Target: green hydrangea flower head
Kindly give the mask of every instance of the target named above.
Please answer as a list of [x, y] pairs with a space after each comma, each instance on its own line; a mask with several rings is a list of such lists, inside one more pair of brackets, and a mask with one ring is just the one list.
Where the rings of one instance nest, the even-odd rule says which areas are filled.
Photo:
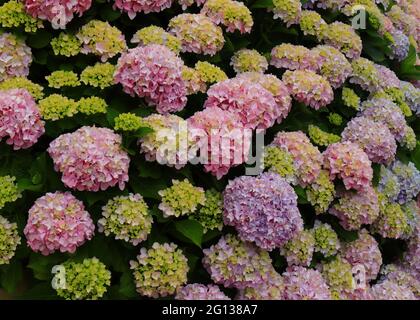
[[269, 171], [274, 172], [278, 174], [282, 177], [286, 179], [290, 183], [296, 183], [296, 173], [293, 159], [292, 155], [288, 152], [276, 146], [266, 146], [264, 152], [263, 158], [264, 162], [264, 168]]
[[306, 192], [307, 198], [308, 200], [314, 208], [316, 213], [319, 214], [325, 213], [334, 199], [335, 195], [335, 188], [333, 183], [330, 178], [329, 172], [325, 170], [322, 170], [317, 178], [312, 184], [307, 187]]
[[340, 242], [336, 233], [329, 224], [324, 224], [317, 220], [312, 231], [314, 236], [315, 242], [315, 252], [319, 252], [325, 257], [329, 257], [337, 254], [337, 253], [340, 248]]
[[160, 244], [155, 242], [150, 249], [141, 248], [140, 253], [135, 260], [130, 261], [130, 267], [133, 271], [137, 292], [144, 296], [155, 298], [168, 296], [174, 294], [176, 290], [187, 282], [187, 274], [189, 270], [188, 261], [181, 250], [173, 243], [168, 243]]
[[16, 183], [15, 184], [16, 178], [12, 176], [7, 175], [5, 176], [0, 176], [0, 210], [4, 207], [6, 203], [14, 202], [22, 196]]
[[0, 216], [0, 266], [5, 264], [9, 264], [15, 253], [17, 246], [22, 242], [18, 234], [17, 225], [16, 223], [11, 223], [4, 217]]
[[324, 131], [318, 127], [314, 125], [309, 125], [308, 128], [308, 134], [311, 140], [317, 145], [326, 147], [327, 146], [331, 144], [339, 142], [341, 140], [340, 136], [330, 133]]
[[202, 188], [194, 186], [186, 179], [182, 181], [176, 180], [172, 180], [173, 185], [163, 190], [158, 191], [161, 198], [161, 202], [159, 208], [163, 213], [165, 217], [173, 216], [177, 217], [195, 212], [197, 209], [198, 205], [205, 205], [205, 193]]
[[343, 120], [342, 116], [340, 114], [336, 113], [331, 113], [328, 115], [328, 119], [330, 123], [336, 126], [340, 126], [342, 124]]
[[80, 85], [80, 82], [78, 76], [75, 72], [71, 71], [59, 70], [53, 72], [48, 76], [46, 76], [46, 80], [48, 81], [49, 87], [59, 89], [57, 88], [66, 87], [76, 87]]
[[51, 46], [55, 55], [60, 55], [64, 56], [69, 57], [75, 56], [79, 54], [81, 49], [81, 44], [80, 42], [75, 35], [70, 34], [63, 32], [61, 32], [58, 37], [53, 38], [51, 41]]
[[142, 117], [138, 116], [133, 113], [121, 113], [115, 118], [114, 119], [114, 130], [119, 131], [137, 131], [139, 128], [144, 127], [149, 127]]
[[111, 273], [101, 261], [95, 257], [85, 259], [81, 262], [76, 262], [69, 260], [63, 263], [62, 265], [65, 275], [65, 282], [62, 287], [60, 286], [56, 289], [57, 295], [67, 300], [96, 300], [103, 297], [111, 283]]
[[190, 215], [189, 216], [190, 219], [194, 219], [200, 223], [204, 229], [204, 233], [210, 230], [222, 230], [223, 226], [223, 198], [221, 193], [213, 189], [205, 190], [205, 203], [197, 210]]
[[0, 90], [18, 89], [23, 88], [21, 89], [26, 89], [33, 97], [36, 100], [42, 99], [44, 97], [43, 88], [42, 86], [31, 81], [25, 77], [13, 77], [15, 78], [10, 78], [3, 80], [5, 81], [0, 82]]
[[133, 43], [138, 43], [144, 46], [150, 44], [156, 44], [163, 45], [167, 47], [175, 53], [179, 53], [181, 49], [181, 40], [166, 31], [162, 28], [157, 26], [152, 25], [141, 29], [135, 33], [131, 41]]
[[26, 13], [23, 2], [16, 0], [10, 0], [2, 5], [0, 8], [0, 25], [4, 28], [17, 28], [23, 26], [25, 32], [32, 33], [37, 31], [38, 29], [43, 28], [43, 23], [41, 19], [35, 18], [30, 15]]
[[203, 61], [198, 61], [195, 65], [195, 69], [199, 74], [200, 77], [205, 83], [210, 84], [216, 83], [227, 79], [228, 78], [224, 71], [218, 67], [210, 63]]
[[116, 68], [114, 64], [108, 63], [99, 63], [99, 62], [94, 65], [86, 67], [82, 72], [80, 76], [80, 80], [86, 85], [88, 85], [102, 89], [106, 88], [114, 84], [114, 78], [113, 76]]
[[81, 113], [88, 115], [103, 113], [103, 114], [107, 112], [107, 106], [108, 106], [105, 100], [99, 97], [93, 96], [85, 98], [81, 98], [77, 103], [78, 103], [78, 111]]
[[358, 110], [360, 106], [360, 99], [358, 95], [351, 89], [347, 87], [343, 87], [342, 92], [342, 98], [344, 105], [348, 107], [353, 109]]
[[67, 117], [71, 117], [78, 112], [78, 103], [72, 99], [70, 99], [59, 94], [53, 94], [39, 101], [39, 108], [43, 119], [55, 121]]
[[137, 245], [142, 241], [146, 240], [151, 231], [153, 220], [152, 216], [150, 215], [148, 206], [141, 195], [137, 194], [130, 194], [127, 196], [118, 196], [108, 201], [106, 205], [102, 209], [102, 217], [98, 222], [98, 226], [99, 232], [104, 232], [105, 236], [115, 235], [115, 239], [132, 243], [133, 245]]

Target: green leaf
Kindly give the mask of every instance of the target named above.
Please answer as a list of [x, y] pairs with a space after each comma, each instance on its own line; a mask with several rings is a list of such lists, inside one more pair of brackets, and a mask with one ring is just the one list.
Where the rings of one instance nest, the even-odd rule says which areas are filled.
[[120, 284], [118, 292], [123, 296], [127, 298], [134, 298], [138, 296], [134, 282], [133, 276], [131, 272], [124, 272], [121, 277], [120, 280]]
[[49, 32], [45, 30], [40, 29], [33, 35], [29, 35], [27, 40], [27, 44], [31, 47], [37, 49], [43, 48], [49, 45], [50, 42], [53, 37], [53, 35]]
[[203, 228], [200, 223], [192, 219], [185, 219], [187, 220], [183, 220], [174, 222], [175, 228], [178, 232], [179, 232], [184, 236], [189, 239], [196, 245], [201, 248], [201, 246], [203, 235]]
[[306, 192], [303, 188], [299, 186], [295, 186], [294, 189], [296, 193], [298, 196], [298, 203], [301, 204], [305, 204], [309, 203], [307, 199]]
[[273, 8], [274, 6], [273, 1], [271, 0], [258, 0], [249, 8], [253, 9], [262, 8]]
[[112, 6], [108, 5], [106, 6], [105, 6], [100, 10], [100, 14], [101, 18], [110, 22], [115, 20], [119, 18], [121, 16], [121, 12], [120, 11], [116, 11], [112, 9]]
[[13, 293], [15, 292], [17, 287], [21, 281], [22, 279], [23, 271], [22, 266], [20, 261], [14, 260], [13, 262], [6, 266], [6, 268], [2, 270], [1, 275], [1, 287], [5, 289], [8, 293]]

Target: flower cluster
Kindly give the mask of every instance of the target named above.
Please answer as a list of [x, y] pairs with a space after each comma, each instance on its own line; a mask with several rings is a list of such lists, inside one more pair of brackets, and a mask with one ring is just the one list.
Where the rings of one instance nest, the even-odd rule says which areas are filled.
[[64, 286], [63, 288], [59, 286], [56, 290], [58, 295], [59, 296], [68, 300], [96, 300], [102, 298], [107, 291], [107, 287], [111, 285], [111, 272], [107, 269], [105, 264], [95, 257], [91, 258], [85, 258], [82, 262], [77, 262], [69, 260], [60, 265], [64, 268], [65, 280]]
[[53, 94], [39, 101], [39, 108], [43, 119], [48, 120], [55, 121], [67, 117], [71, 117], [78, 112], [78, 105], [76, 101], [70, 98], [68, 98], [59, 94]]
[[230, 168], [243, 163], [248, 157], [251, 141], [251, 132], [243, 127], [239, 115], [228, 110], [223, 110], [216, 107], [208, 107], [201, 111], [197, 112], [187, 120], [190, 137], [191, 141], [195, 144], [197, 149], [201, 150], [199, 157], [200, 163], [203, 163], [204, 170], [213, 174], [219, 179], [228, 173]]
[[30, 47], [27, 46], [24, 41], [19, 39], [11, 33], [2, 33], [0, 36], [0, 50], [1, 54], [0, 65], [0, 82], [9, 78], [22, 76], [26, 77], [29, 73], [29, 67], [32, 61], [32, 55]]
[[71, 87], [75, 87], [80, 85], [80, 82], [78, 76], [75, 72], [71, 71], [60, 70], [56, 71], [55, 71], [48, 76], [46, 76], [46, 80], [48, 81], [48, 86], [52, 88]]
[[202, 225], [204, 233], [210, 230], [222, 230], [223, 226], [223, 197], [221, 193], [213, 189], [205, 190], [205, 202], [200, 208], [189, 215], [189, 218], [194, 219]]
[[83, 203], [75, 198], [70, 192], [56, 192], [54, 193], [49, 193], [37, 199], [29, 211], [28, 221], [24, 229], [24, 233], [29, 247], [34, 251], [39, 252], [44, 255], [48, 255], [58, 251], [72, 253], [87, 240], [89, 240], [93, 237], [95, 227], [89, 214], [85, 209]]
[[236, 73], [249, 72], [260, 72], [262, 73], [266, 71], [268, 67], [268, 63], [266, 58], [257, 51], [253, 49], [242, 49], [235, 52], [231, 59], [230, 63]]
[[282, 68], [290, 70], [307, 70], [316, 71], [318, 68], [318, 63], [316, 55], [312, 54], [311, 50], [303, 46], [299, 45], [295, 45], [284, 43], [274, 47], [271, 52], [271, 57], [270, 64], [278, 68]]
[[319, 271], [299, 266], [294, 266], [287, 268], [283, 275], [285, 289], [284, 292], [284, 300], [331, 300], [331, 295], [328, 286]]
[[315, 240], [314, 236], [312, 232], [307, 230], [303, 230], [297, 234], [290, 240], [281, 248], [281, 253], [286, 259], [289, 266], [294, 265], [309, 266], [312, 260], [312, 256], [314, 251], [315, 244]]
[[239, 291], [236, 297], [237, 300], [282, 300], [284, 292], [284, 286], [283, 279], [281, 275], [275, 272], [270, 272], [270, 276], [265, 280], [259, 284], [251, 287], [247, 287]]
[[153, 114], [143, 119], [134, 118], [130, 116], [132, 124], [123, 123], [124, 129], [133, 128], [142, 122], [144, 122], [144, 126], [151, 128], [154, 131], [139, 139], [140, 149], [140, 153], [144, 154], [147, 161], [158, 161], [158, 163], [173, 166], [178, 169], [182, 168], [186, 164], [189, 159], [188, 153], [192, 147], [188, 135], [187, 121], [175, 115], [167, 115]]
[[317, 220], [315, 223], [313, 230], [312, 228], [313, 235], [315, 242], [314, 247], [314, 251], [321, 253], [324, 257], [328, 257], [336, 255], [338, 251], [341, 247], [338, 237], [336, 233], [329, 224], [325, 224], [321, 223]]
[[205, 205], [205, 193], [202, 188], [193, 186], [186, 178], [182, 181], [176, 180], [172, 180], [172, 186], [158, 192], [159, 196], [161, 196], [161, 202], [158, 209], [162, 210], [164, 216], [167, 217], [173, 216], [177, 217], [188, 214], [193, 213], [197, 210], [198, 205]]
[[325, 170], [321, 170], [317, 178], [307, 187], [306, 192], [307, 199], [314, 207], [316, 213], [319, 214], [325, 213], [334, 199], [335, 195], [335, 190], [334, 183], [330, 179], [329, 172]]
[[207, 99], [204, 104], [204, 108], [213, 107], [217, 107], [224, 110], [228, 110], [237, 114], [245, 128], [253, 129], [258, 128], [265, 129], [271, 127], [280, 115], [280, 111], [272, 94], [259, 84], [240, 78], [232, 78], [212, 85], [207, 92]]
[[127, 13], [130, 19], [134, 19], [138, 13], [142, 12], [146, 14], [153, 12], [159, 12], [171, 7], [173, 0], [157, 0], [152, 1], [142, 0], [115, 0], [114, 7], [122, 11]]
[[133, 96], [135, 95], [145, 98], [149, 105], [155, 105], [158, 112], [162, 114], [179, 111], [185, 107], [187, 101], [186, 94], [187, 93], [185, 85], [182, 79], [182, 71], [183, 61], [165, 46], [152, 44], [146, 46], [134, 48], [125, 53], [119, 58], [116, 71], [114, 77], [115, 82], [122, 84], [124, 92]]
[[211, 19], [216, 25], [221, 24], [225, 26], [228, 32], [233, 32], [237, 30], [241, 33], [249, 33], [253, 25], [253, 21], [251, 13], [249, 9], [242, 2], [231, 0], [207, 0], [200, 12], [205, 15]]
[[95, 96], [91, 96], [86, 98], [81, 98], [77, 103], [77, 108], [78, 112], [88, 115], [96, 114], [101, 113], [106, 113], [107, 109], [107, 104], [105, 100], [101, 98]]
[[225, 295], [219, 288], [218, 286], [210, 284], [211, 285], [205, 285], [196, 283], [194, 284], [189, 284], [177, 290], [175, 298], [177, 300], [230, 300], [230, 298]]
[[50, 43], [52, 48], [55, 55], [60, 55], [68, 57], [75, 56], [80, 53], [81, 47], [81, 43], [80, 43], [78, 38], [74, 35], [63, 32], [61, 32], [58, 37], [53, 38]]
[[20, 244], [21, 240], [18, 234], [17, 225], [16, 223], [11, 223], [6, 219], [0, 215], [0, 266], [5, 264], [9, 264], [10, 261], [15, 254], [16, 248]]
[[405, 99], [405, 101], [413, 112], [415, 114], [418, 116], [420, 115], [420, 89], [419, 89], [415, 87], [410, 83], [405, 81], [400, 81], [400, 87], [402, 92], [403, 92]]
[[15, 201], [20, 198], [22, 196], [16, 183], [15, 182], [16, 178], [11, 176], [0, 176], [0, 209], [2, 209], [7, 203], [11, 203]]
[[171, 50], [176, 53], [179, 53], [181, 49], [181, 41], [176, 37], [172, 35], [166, 31], [162, 28], [153, 25], [141, 29], [135, 33], [132, 39], [131, 38], [131, 43], [137, 43], [142, 46], [151, 44], [155, 44], [167, 46]]
[[282, 79], [289, 89], [294, 99], [316, 110], [326, 106], [334, 100], [334, 94], [331, 86], [325, 78], [309, 70], [299, 70], [291, 71], [287, 70], [283, 75]]
[[97, 20], [91, 20], [80, 29], [76, 36], [82, 45], [80, 52], [84, 54], [93, 54], [99, 56], [102, 62], [104, 62], [109, 59], [126, 50], [127, 47], [124, 36], [119, 29], [110, 25], [109, 23]]
[[336, 113], [330, 113], [328, 116], [328, 121], [335, 126], [341, 126], [343, 122], [343, 118], [340, 114]]
[[150, 249], [141, 248], [136, 260], [130, 260], [130, 267], [133, 271], [137, 292], [144, 296], [156, 298], [163, 297], [174, 294], [179, 288], [187, 282], [187, 274], [189, 269], [187, 259], [175, 243], [168, 243], [160, 244], [155, 242]]
[[335, 179], [337, 177], [341, 178], [346, 189], [354, 189], [358, 191], [365, 189], [370, 185], [373, 176], [373, 172], [370, 161], [366, 153], [356, 144], [347, 141], [332, 144], [331, 143], [323, 154], [324, 163], [323, 164], [325, 169], [329, 170], [331, 179]]
[[0, 25], [4, 28], [19, 27], [23, 25], [25, 32], [36, 32], [38, 28], [43, 28], [43, 24], [42, 21], [29, 15], [25, 11], [24, 5], [22, 2], [15, 0], [10, 0], [4, 3], [0, 8]]
[[98, 231], [103, 232], [108, 236], [111, 234], [115, 235], [115, 239], [120, 239], [133, 244], [136, 245], [145, 240], [151, 231], [153, 220], [148, 211], [148, 207], [140, 194], [130, 194], [127, 196], [118, 196], [108, 201], [108, 202], [102, 209], [102, 218], [98, 220]]
[[13, 77], [15, 78], [10, 78], [5, 80], [0, 83], [0, 90], [19, 89], [26, 89], [32, 96], [35, 100], [38, 100], [43, 98], [44, 97], [43, 88], [41, 85], [35, 83], [24, 77]]
[[147, 127], [145, 120], [142, 118], [132, 113], [121, 113], [115, 118], [114, 119], [114, 130], [119, 131], [136, 131], [140, 128], [143, 127]]
[[0, 140], [8, 136], [6, 143], [13, 146], [15, 150], [28, 148], [34, 145], [45, 131], [44, 127], [44, 123], [41, 119], [41, 114], [39, 109], [30, 93], [24, 89], [11, 89], [9, 90], [0, 91]]
[[96, 63], [95, 65], [86, 67], [82, 72], [80, 76], [80, 80], [86, 85], [89, 85], [94, 87], [98, 87], [101, 89], [114, 85], [114, 80], [113, 76], [115, 71], [115, 66], [109, 63]]
[[347, 260], [353, 267], [360, 265], [364, 267], [364, 275], [367, 282], [376, 278], [380, 270], [382, 263], [382, 256], [377, 243], [375, 239], [368, 233], [366, 229], [363, 229], [359, 232], [358, 239], [349, 243], [345, 244], [343, 248], [342, 253], [343, 258]]
[[363, 116], [361, 117], [357, 117], [348, 122], [346, 127], [342, 133], [342, 141], [349, 141], [358, 144], [360, 148], [362, 148], [372, 162], [377, 163], [388, 164], [394, 160], [397, 146], [394, 137], [386, 125], [381, 122], [377, 122]]
[[192, 52], [198, 54], [214, 55], [221, 50], [224, 44], [225, 40], [223, 36], [223, 32], [221, 28], [214, 24], [212, 20], [204, 15], [200, 14], [181, 14], [169, 20], [169, 32], [181, 40], [181, 48], [182, 52]]
[[359, 57], [361, 58], [354, 59], [351, 64], [353, 71], [349, 81], [352, 83], [357, 84], [363, 89], [370, 92], [374, 92], [380, 89], [380, 82], [378, 70], [375, 68], [375, 64], [371, 61], [365, 58]]
[[397, 283], [390, 280], [386, 280], [382, 282], [373, 285], [371, 289], [373, 298], [375, 300], [416, 300], [416, 299], [413, 293], [409, 288], [405, 286], [399, 285]]
[[212, 279], [216, 284], [220, 284], [226, 287], [231, 287], [239, 289], [243, 289], [251, 287], [256, 287], [267, 281], [274, 271], [271, 259], [268, 252], [264, 251], [250, 243], [246, 242], [242, 242], [236, 237], [230, 234], [221, 237], [217, 243], [209, 248], [203, 250], [204, 256], [202, 263], [205, 268], [209, 273]]
[[333, 143], [339, 142], [341, 140], [340, 136], [330, 133], [324, 131], [318, 127], [314, 125], [309, 125], [308, 128], [308, 134], [310, 138], [316, 145], [323, 146], [327, 146]]
[[77, 14], [80, 16], [91, 7], [92, 1], [90, 0], [78, 0], [70, 2], [66, 0], [52, 0], [42, 1], [28, 0], [24, 0], [25, 9], [27, 13], [34, 17], [36, 17], [40, 19], [49, 21], [54, 29], [64, 29], [68, 23], [72, 20], [75, 14]]
[[355, 59], [359, 58], [362, 50], [362, 42], [359, 36], [352, 27], [348, 25], [341, 22], [334, 22], [331, 24], [329, 24], [322, 36], [323, 42], [341, 51], [347, 58], [351, 59]]
[[380, 211], [378, 219], [374, 223], [372, 227], [373, 231], [379, 234], [384, 238], [400, 239], [404, 237], [409, 227], [408, 222], [407, 216], [398, 203], [389, 203], [384, 200], [382, 196], [380, 196]]
[[218, 67], [208, 62], [204, 61], [199, 61], [195, 64], [194, 68], [198, 74], [199, 78], [205, 83], [209, 85], [226, 80], [228, 78], [224, 71]]
[[330, 288], [332, 298], [339, 298], [341, 295], [351, 293], [354, 291], [354, 280], [352, 272], [352, 268], [351, 264], [341, 257], [337, 256], [332, 260], [328, 262], [323, 263], [320, 267], [323, 276], [327, 283]]
[[280, 247], [290, 240], [303, 229], [303, 222], [297, 207], [297, 196], [292, 188], [285, 180], [275, 173], [263, 173], [257, 177], [245, 176], [239, 177], [229, 182], [224, 192], [224, 223], [235, 227], [239, 234], [241, 240], [255, 242], [258, 246], [264, 249], [269, 250]]
[[294, 24], [298, 23], [300, 19], [302, 9], [301, 8], [301, 2], [298, 0], [273, 0], [273, 4], [274, 6], [273, 11], [274, 15], [273, 18], [275, 19], [279, 18], [286, 23], [287, 27]]
[[85, 126], [72, 133], [63, 134], [50, 143], [48, 150], [47, 150], [53, 160], [55, 170], [62, 173], [62, 181], [67, 187], [82, 191], [93, 191], [104, 190], [118, 184], [122, 191], [128, 179], [128, 169], [130, 160], [126, 152], [121, 149], [121, 136], [115, 134], [111, 129], [103, 128], [89, 127]]
[[388, 280], [397, 284], [400, 286], [404, 286], [409, 288], [415, 295], [417, 299], [420, 297], [420, 281], [413, 276], [410, 272], [399, 265], [392, 264], [388, 264], [382, 268], [380, 272], [382, 281]]
[[338, 195], [338, 202], [329, 209], [329, 213], [338, 217], [341, 225], [347, 230], [358, 230], [364, 224], [372, 224], [379, 217], [379, 206], [378, 197], [375, 191], [372, 187], [366, 187], [361, 192], [355, 193], [352, 191], [343, 191], [339, 190]]
[[360, 97], [351, 89], [347, 87], [343, 87], [342, 92], [342, 100], [345, 106], [349, 107], [350, 108], [358, 110], [360, 106]]
[[264, 168], [268, 169], [268, 171], [273, 172], [279, 175], [287, 181], [287, 182], [295, 184], [296, 180], [294, 164], [292, 155], [288, 152], [284, 150], [277, 146], [267, 146], [264, 150]]
[[299, 184], [305, 186], [314, 182], [318, 176], [321, 170], [322, 157], [318, 149], [312, 145], [308, 137], [302, 131], [297, 131], [295, 132], [278, 132], [271, 145], [278, 146], [283, 150], [289, 152], [292, 156]]
[[322, 18], [320, 14], [313, 10], [302, 10], [301, 13], [300, 21], [299, 22], [299, 26], [302, 31], [305, 35], [316, 36], [320, 38], [322, 38], [325, 31], [328, 25], [327, 24]]

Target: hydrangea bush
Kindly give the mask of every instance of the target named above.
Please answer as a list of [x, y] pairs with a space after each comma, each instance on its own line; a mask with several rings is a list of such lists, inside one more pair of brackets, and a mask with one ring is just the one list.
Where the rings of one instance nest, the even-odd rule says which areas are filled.
[[[283, 300], [361, 300], [420, 299], [420, 18], [418, 1], [236, 0], [0, 0], [0, 298], [72, 299]], [[366, 8], [366, 20], [358, 22], [356, 6]]]

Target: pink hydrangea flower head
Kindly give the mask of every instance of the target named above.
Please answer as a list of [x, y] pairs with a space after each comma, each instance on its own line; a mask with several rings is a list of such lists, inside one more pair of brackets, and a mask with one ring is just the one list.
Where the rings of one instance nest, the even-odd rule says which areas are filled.
[[241, 164], [248, 159], [249, 151], [251, 143], [252, 133], [250, 129], [245, 129], [240, 120], [239, 115], [228, 110], [223, 110], [216, 107], [209, 107], [201, 111], [197, 112], [187, 120], [190, 140], [196, 147], [189, 153], [193, 158], [194, 150], [200, 149], [200, 163], [202, 163], [206, 172], [210, 172], [219, 179], [227, 173], [231, 167]]
[[317, 147], [313, 146], [307, 136], [302, 131], [288, 132], [278, 132], [271, 145], [277, 146], [288, 152], [292, 155], [300, 186], [305, 186], [314, 182], [320, 173], [322, 162], [322, 156]]
[[229, 300], [231, 299], [221, 291], [218, 286], [212, 284], [206, 285], [196, 283], [192, 284], [189, 284], [183, 287], [178, 289], [175, 298], [177, 300]]
[[334, 89], [341, 87], [348, 77], [351, 75], [352, 71], [351, 65], [346, 58], [340, 51], [333, 47], [324, 45], [320, 45], [311, 50], [312, 55], [314, 55], [319, 64], [319, 71], [322, 76], [326, 78]]
[[5, 143], [12, 145], [15, 150], [28, 148], [36, 143], [41, 135], [45, 132], [44, 123], [41, 119], [41, 114], [31, 94], [25, 89], [9, 89], [11, 90], [0, 91], [0, 142], [3, 138], [8, 137]]
[[262, 129], [266, 129], [272, 126], [281, 115], [280, 110], [277, 105], [272, 93], [264, 88], [260, 84], [249, 81], [242, 78], [234, 78], [219, 82], [211, 86], [207, 92], [208, 97], [204, 104], [204, 108], [212, 107], [216, 107], [236, 113], [239, 117], [243, 125], [247, 128], [253, 129], [257, 128]]
[[389, 280], [399, 285], [409, 287], [418, 300], [420, 297], [420, 279], [416, 279], [416, 277], [410, 271], [400, 264], [388, 264], [382, 268], [380, 272], [381, 276], [380, 281]]
[[347, 230], [357, 230], [364, 224], [371, 224], [379, 217], [379, 206], [378, 197], [375, 191], [372, 187], [365, 187], [362, 191], [355, 193], [352, 191], [341, 191], [337, 194], [339, 199], [338, 202], [329, 209], [329, 213], [338, 217], [341, 225]]
[[44, 255], [48, 255], [57, 251], [74, 253], [77, 247], [81, 246], [86, 240], [90, 240], [93, 236], [95, 227], [89, 214], [85, 209], [83, 203], [75, 198], [70, 192], [56, 192], [54, 193], [49, 193], [37, 199], [29, 211], [28, 221], [24, 229], [24, 233], [28, 244], [33, 251], [39, 252]]
[[275, 76], [271, 74], [265, 74], [257, 72], [246, 72], [238, 74], [236, 78], [245, 79], [251, 82], [257, 83], [261, 85], [264, 89], [268, 90], [273, 96], [279, 110], [280, 114], [277, 119], [277, 123], [281, 123], [283, 119], [285, 119], [289, 113], [291, 109], [292, 102], [292, 98], [290, 97], [289, 90], [285, 84], [279, 79]]
[[394, 137], [388, 128], [384, 123], [374, 121], [369, 118], [361, 116], [363, 117], [356, 117], [347, 123], [346, 127], [342, 133], [342, 141], [349, 141], [358, 144], [366, 153], [371, 161], [375, 163], [388, 164], [394, 160], [397, 146]]
[[316, 110], [326, 106], [334, 100], [334, 94], [332, 88], [328, 81], [323, 77], [309, 70], [299, 70], [291, 71], [287, 70], [283, 75], [282, 79], [288, 88], [294, 99]]
[[359, 58], [362, 50], [362, 41], [360, 37], [351, 26], [341, 22], [334, 22], [328, 25], [322, 37], [325, 44], [333, 47], [341, 51], [347, 58], [351, 59], [355, 59]]
[[120, 189], [123, 190], [128, 179], [128, 171], [130, 159], [126, 152], [122, 150], [121, 145], [122, 140], [121, 136], [106, 128], [89, 127], [85, 126], [72, 133], [63, 134], [50, 143], [48, 151], [54, 163], [55, 170], [62, 173], [62, 181], [67, 187], [82, 191], [94, 191], [105, 190], [118, 184]]
[[409, 239], [408, 244], [408, 248], [403, 258], [403, 264], [406, 269], [420, 282], [420, 225], [418, 224], [414, 235]]
[[251, 12], [242, 2], [231, 0], [207, 0], [202, 8], [200, 13], [207, 16], [217, 25], [221, 24], [226, 26], [226, 32], [233, 32], [237, 30], [241, 33], [250, 33], [253, 25], [253, 21], [252, 17]]
[[371, 289], [373, 298], [375, 300], [417, 300], [414, 294], [409, 288], [405, 286], [399, 285], [397, 283], [390, 280], [386, 280], [382, 282], [374, 285], [373, 285]]
[[267, 280], [259, 284], [254, 287], [248, 287], [239, 291], [235, 299], [238, 300], [282, 300], [284, 293], [284, 286], [283, 279], [281, 275], [274, 271], [270, 273], [270, 275]]
[[127, 13], [130, 19], [134, 19], [138, 13], [142, 12], [146, 14], [153, 12], [159, 12], [171, 7], [173, 0], [115, 0], [114, 7], [122, 11]]
[[34, 17], [44, 20], [48, 20], [52, 25], [53, 29], [65, 29], [66, 25], [72, 20], [75, 14], [78, 14], [80, 16], [91, 7], [92, 1], [93, 0], [24, 0], [25, 9], [27, 13]]
[[4, 32], [6, 33], [0, 34], [0, 82], [9, 78], [18, 77], [26, 77], [29, 73], [29, 66], [32, 61], [32, 57], [31, 48], [25, 44], [25, 42], [15, 37], [13, 34]]
[[274, 47], [271, 52], [271, 59], [270, 64], [278, 68], [282, 68], [290, 70], [305, 70], [318, 71], [318, 58], [316, 54], [313, 54], [311, 50], [303, 46], [284, 43]]
[[396, 74], [391, 70], [385, 66], [377, 64], [374, 64], [375, 68], [376, 68], [378, 77], [380, 82], [381, 88], [385, 89], [388, 88], [399, 88], [400, 86], [400, 81]]
[[224, 223], [235, 227], [238, 232], [241, 239], [245, 241], [255, 242], [261, 249], [270, 250], [282, 246], [290, 240], [303, 229], [303, 221], [297, 206], [297, 196], [292, 187], [287, 183], [285, 179], [275, 173], [267, 172], [256, 177], [248, 176], [242, 176], [230, 181], [224, 191]]
[[136, 95], [145, 99], [149, 105], [155, 105], [158, 112], [162, 114], [179, 111], [185, 107], [187, 100], [186, 96], [187, 92], [182, 76], [183, 61], [178, 56], [165, 46], [153, 44], [135, 48], [125, 53], [119, 58], [116, 71], [114, 75], [115, 82], [120, 83], [123, 87], [123, 91], [133, 96]]
[[386, 124], [388, 128], [394, 136], [397, 141], [401, 141], [405, 135], [406, 131], [407, 125], [404, 115], [401, 110], [396, 104], [389, 100], [382, 98], [374, 98], [362, 102], [360, 116], [367, 117], [375, 121], [380, 122]]
[[353, 267], [359, 265], [363, 266], [365, 274], [365, 278], [367, 282], [376, 278], [379, 272], [380, 268], [382, 264], [382, 256], [378, 244], [374, 238], [368, 233], [366, 229], [362, 229], [359, 233], [358, 239], [349, 243], [345, 244], [342, 250], [342, 257], [348, 261]]
[[273, 268], [271, 259], [267, 251], [263, 250], [249, 242], [242, 242], [235, 235], [228, 234], [221, 237], [218, 242], [207, 249], [203, 250], [204, 256], [202, 262], [204, 267], [208, 272], [215, 283], [230, 288], [244, 289], [250, 287], [255, 288], [270, 279], [276, 271]]
[[294, 266], [287, 268], [283, 275], [285, 288], [284, 295], [284, 300], [331, 300], [331, 295], [328, 286], [319, 271], [299, 266]]
[[182, 46], [182, 52], [190, 52], [198, 54], [214, 55], [223, 48], [225, 40], [223, 36], [223, 32], [221, 28], [213, 23], [211, 19], [202, 14], [189, 14], [185, 13], [174, 17], [169, 22], [168, 28], [170, 33], [174, 35], [181, 40]]
[[346, 189], [353, 189], [360, 191], [369, 187], [373, 176], [373, 172], [370, 161], [367, 154], [356, 144], [348, 141], [331, 144], [327, 148], [323, 154], [325, 169], [329, 170], [331, 179], [335, 179], [337, 177], [341, 178]]

